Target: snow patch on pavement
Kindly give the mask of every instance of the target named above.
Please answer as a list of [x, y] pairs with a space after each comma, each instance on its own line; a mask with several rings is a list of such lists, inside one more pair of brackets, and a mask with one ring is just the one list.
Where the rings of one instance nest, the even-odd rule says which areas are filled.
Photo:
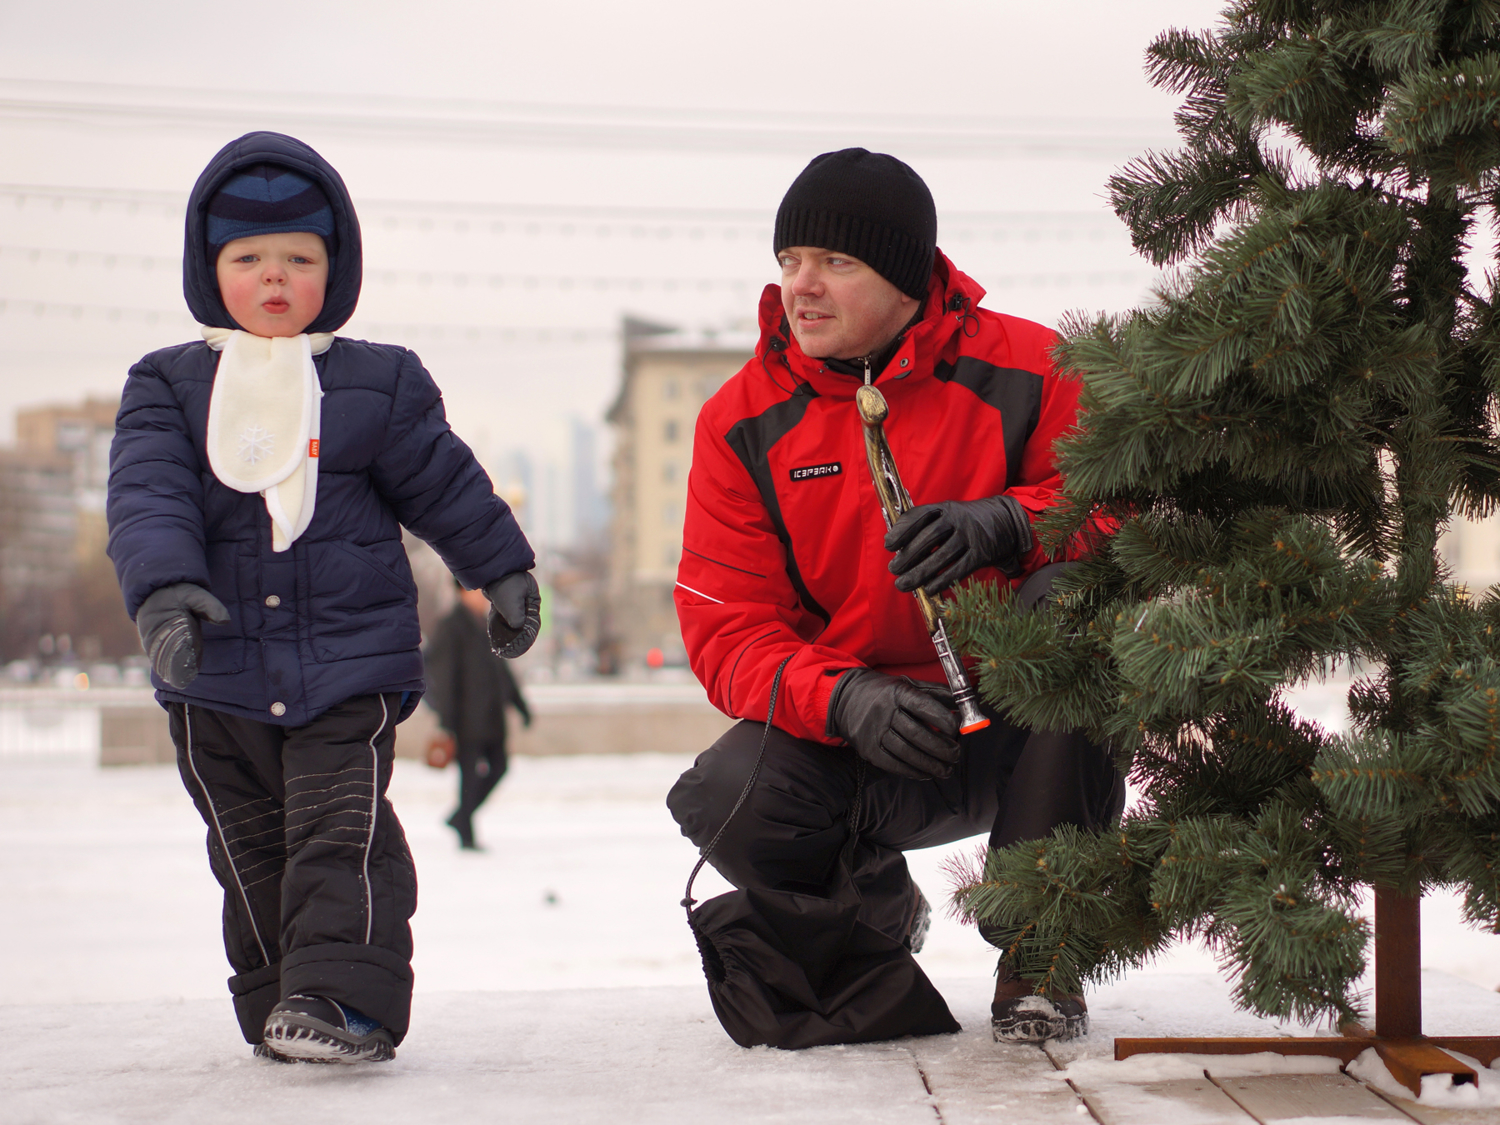
[[1068, 1080], [1091, 1084], [1145, 1084], [1178, 1079], [1202, 1078], [1206, 1069], [1215, 1076], [1225, 1078], [1280, 1074], [1330, 1074], [1340, 1072], [1340, 1060], [1331, 1057], [1312, 1055], [1285, 1055], [1269, 1051], [1243, 1055], [1173, 1054], [1138, 1054], [1123, 1060], [1087, 1058], [1072, 1063], [1055, 1075], [1056, 1080]]
[[[1455, 1085], [1447, 1075], [1425, 1075], [1422, 1080], [1422, 1094], [1417, 1100], [1420, 1104], [1455, 1109], [1500, 1107], [1500, 1072], [1487, 1067], [1475, 1059], [1456, 1051], [1447, 1051], [1455, 1058], [1473, 1068], [1476, 1074], [1476, 1084]], [[1365, 1051], [1347, 1066], [1347, 1073], [1390, 1096], [1411, 1101], [1411, 1091], [1393, 1077], [1374, 1048]]]

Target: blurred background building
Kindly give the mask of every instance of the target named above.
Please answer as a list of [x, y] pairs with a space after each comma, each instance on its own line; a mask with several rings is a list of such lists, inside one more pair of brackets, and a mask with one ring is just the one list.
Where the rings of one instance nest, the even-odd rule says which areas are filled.
[[630, 674], [648, 669], [685, 667], [687, 663], [672, 596], [682, 545], [682, 527], [695, 421], [702, 404], [754, 354], [755, 337], [747, 332], [685, 331], [628, 317], [622, 324], [622, 370], [618, 394], [606, 417], [615, 430], [612, 491], [613, 513], [609, 542], [606, 622], [599, 663], [602, 670]]
[[135, 629], [125, 614], [113, 571], [104, 553], [107, 535], [104, 511], [111, 439], [119, 400], [91, 396], [78, 403], [46, 404], [17, 411], [14, 418], [15, 445], [0, 450], [0, 661], [7, 664], [12, 679], [33, 679], [56, 665], [70, 678], [86, 666], [97, 666], [96, 677], [108, 683], [121, 679], [119, 661], [140, 655]]

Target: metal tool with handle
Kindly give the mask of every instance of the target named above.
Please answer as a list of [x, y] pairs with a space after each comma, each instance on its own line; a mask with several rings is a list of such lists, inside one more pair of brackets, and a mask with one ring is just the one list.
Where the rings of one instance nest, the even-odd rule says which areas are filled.
[[[903, 514], [914, 506], [902, 483], [883, 429], [889, 408], [883, 394], [872, 385], [863, 385], [856, 390], [856, 405], [862, 421], [867, 457], [887, 529]], [[961, 733], [967, 734], [987, 727], [991, 723], [979, 709], [976, 692], [963, 665], [954, 652], [942, 618], [931, 598], [920, 586], [914, 592], [959, 713]]]

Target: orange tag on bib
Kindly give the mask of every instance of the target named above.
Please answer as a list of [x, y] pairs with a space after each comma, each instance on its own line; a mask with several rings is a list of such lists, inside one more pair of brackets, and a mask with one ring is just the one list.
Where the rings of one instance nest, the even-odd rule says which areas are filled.
[[309, 441], [309, 447], [308, 456], [311, 458], [317, 458], [319, 455], [319, 439], [312, 437]]

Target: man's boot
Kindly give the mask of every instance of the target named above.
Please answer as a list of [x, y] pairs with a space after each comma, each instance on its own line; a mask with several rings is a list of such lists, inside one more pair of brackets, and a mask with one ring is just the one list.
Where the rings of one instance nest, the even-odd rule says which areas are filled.
[[1050, 1040], [1071, 1039], [1088, 1034], [1089, 1022], [1085, 1000], [1081, 994], [1037, 993], [1031, 984], [1015, 974], [1002, 958], [997, 969], [997, 984], [992, 1009], [992, 1035], [996, 1042], [1040, 1043]]

